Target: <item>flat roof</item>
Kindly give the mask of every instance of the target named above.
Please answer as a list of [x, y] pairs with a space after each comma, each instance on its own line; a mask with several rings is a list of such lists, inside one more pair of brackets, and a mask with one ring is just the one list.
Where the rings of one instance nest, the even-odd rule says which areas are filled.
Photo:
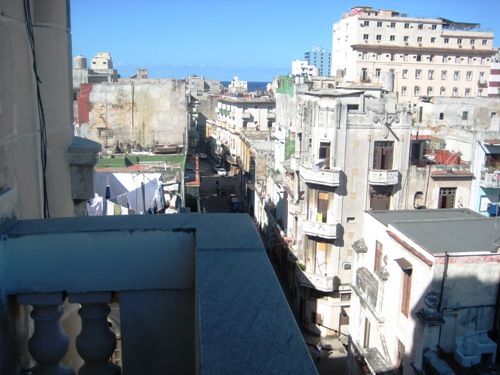
[[433, 255], [447, 253], [493, 252], [500, 247], [500, 221], [493, 218], [487, 218], [469, 209], [434, 209], [383, 211], [365, 211], [385, 225], [392, 226]]

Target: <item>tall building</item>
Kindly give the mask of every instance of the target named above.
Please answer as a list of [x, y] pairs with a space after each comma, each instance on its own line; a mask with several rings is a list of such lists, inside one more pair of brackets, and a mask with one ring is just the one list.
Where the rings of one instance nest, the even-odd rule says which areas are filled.
[[316, 66], [319, 70], [319, 76], [325, 76], [329, 75], [330, 71], [331, 59], [331, 53], [328, 49], [318, 46], [314, 46], [311, 50], [304, 53], [304, 59], [307, 60], [309, 65]]
[[292, 63], [292, 76], [301, 76], [312, 77], [317, 76], [319, 75], [319, 71], [318, 67], [310, 64], [305, 60], [293, 60]]
[[354, 7], [333, 25], [332, 51], [334, 58], [332, 66], [332, 75], [343, 76], [346, 81], [378, 82], [388, 70], [395, 74], [395, 88], [402, 100], [413, 101], [422, 96], [452, 96], [456, 97], [479, 96], [487, 96], [491, 60], [494, 53], [493, 46], [493, 32], [480, 31], [478, 23], [456, 22], [442, 18], [423, 18], [411, 17], [405, 14], [390, 10], [379, 10], [368, 7]]

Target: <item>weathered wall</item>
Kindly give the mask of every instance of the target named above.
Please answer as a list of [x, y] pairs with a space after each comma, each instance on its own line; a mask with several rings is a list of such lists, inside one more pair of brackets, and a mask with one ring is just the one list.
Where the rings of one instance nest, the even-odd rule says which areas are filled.
[[[187, 125], [187, 101], [184, 80], [135, 80], [121, 81], [117, 83], [107, 83], [93, 84], [88, 96], [89, 103], [88, 114], [88, 123], [80, 123], [80, 134], [110, 147], [117, 142], [128, 143], [137, 142], [143, 146], [149, 146], [157, 142], [161, 144], [175, 145], [184, 143], [184, 136]], [[103, 132], [99, 135], [99, 128], [109, 128], [107, 139]], [[85, 113], [80, 113], [80, 118], [85, 120]]]
[[[13, 214], [21, 218], [40, 218], [43, 212], [42, 193], [42, 174], [40, 160], [40, 139], [35, 80], [32, 67], [32, 57], [27, 34], [22, 2], [2, 1], [0, 5], [0, 73], [0, 189], [11, 189], [12, 212], [6, 214]], [[41, 98], [44, 106], [48, 141], [47, 146], [47, 188], [50, 216], [73, 216], [73, 211], [67, 150], [72, 138], [72, 109], [70, 39], [69, 26], [67, 22], [67, 2], [63, 0], [54, 0], [49, 2], [33, 1], [32, 6], [36, 59], [40, 81]], [[5, 207], [0, 195], [0, 207]]]

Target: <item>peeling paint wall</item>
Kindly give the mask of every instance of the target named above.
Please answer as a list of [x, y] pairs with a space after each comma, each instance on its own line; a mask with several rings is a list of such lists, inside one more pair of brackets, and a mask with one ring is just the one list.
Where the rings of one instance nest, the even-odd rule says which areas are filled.
[[150, 146], [156, 143], [168, 145], [177, 145], [184, 144], [184, 139], [187, 126], [187, 103], [185, 81], [181, 80], [161, 79], [163, 80], [135, 80], [121, 81], [117, 83], [107, 83], [93, 84], [88, 95], [88, 122], [84, 121], [86, 117], [86, 109], [80, 106], [80, 130], [81, 134], [106, 146], [111, 147], [117, 142], [126, 143], [136, 142], [143, 146]]

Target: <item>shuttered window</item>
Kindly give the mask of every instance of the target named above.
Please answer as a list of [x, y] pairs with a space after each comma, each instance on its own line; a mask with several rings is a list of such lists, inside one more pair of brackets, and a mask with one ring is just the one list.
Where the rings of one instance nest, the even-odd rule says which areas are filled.
[[380, 270], [382, 258], [383, 250], [383, 246], [380, 242], [376, 241], [375, 254], [374, 268], [374, 272], [376, 272]]
[[401, 311], [407, 318], [409, 314], [410, 301], [411, 287], [411, 281], [412, 283], [411, 277], [412, 273], [410, 268], [410, 270], [407, 270], [403, 271], [403, 285], [402, 292]]
[[373, 165], [373, 169], [378, 169], [385, 170], [392, 169], [393, 161], [394, 142], [390, 141], [374, 141], [374, 152]]

